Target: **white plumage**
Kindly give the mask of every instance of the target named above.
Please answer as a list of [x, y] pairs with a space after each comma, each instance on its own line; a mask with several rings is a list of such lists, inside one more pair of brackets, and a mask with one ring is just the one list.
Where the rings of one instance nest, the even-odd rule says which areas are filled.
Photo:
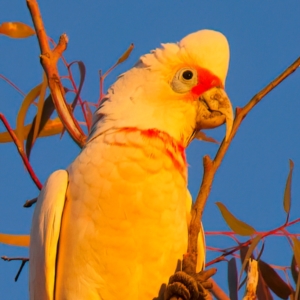
[[[228, 131], [232, 124], [232, 111], [230, 103], [223, 89], [228, 66], [229, 50], [226, 38], [218, 32], [204, 30], [189, 35], [177, 44], [166, 44], [141, 58], [134, 68], [123, 74], [109, 90], [101, 106], [94, 115], [94, 123], [87, 143], [78, 156], [66, 171], [58, 171], [50, 176], [39, 196], [32, 223], [30, 251], [30, 290], [31, 300], [68, 300], [72, 299], [109, 300], [149, 300], [163, 295], [163, 287], [174, 272], [187, 249], [188, 225], [190, 217], [191, 198], [187, 188], [187, 165], [184, 151], [199, 129], [219, 126], [226, 121]], [[204, 236], [199, 239], [198, 270], [203, 267], [205, 255]]]

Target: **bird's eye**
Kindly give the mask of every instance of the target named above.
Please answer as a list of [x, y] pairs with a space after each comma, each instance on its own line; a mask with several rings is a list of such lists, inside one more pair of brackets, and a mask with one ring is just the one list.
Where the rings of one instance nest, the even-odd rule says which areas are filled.
[[187, 70], [182, 73], [182, 77], [187, 80], [188, 80], [192, 79], [193, 75], [193, 72], [189, 70]]
[[198, 78], [197, 80], [197, 72], [195, 69], [191, 68], [183, 68], [179, 70], [178, 70], [173, 78], [171, 82], [171, 86], [174, 91], [178, 93], [185, 93], [190, 91], [193, 86], [197, 85]]

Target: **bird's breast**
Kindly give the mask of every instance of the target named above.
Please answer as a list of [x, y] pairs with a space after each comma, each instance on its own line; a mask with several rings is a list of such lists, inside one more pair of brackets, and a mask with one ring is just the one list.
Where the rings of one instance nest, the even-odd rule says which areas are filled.
[[77, 297], [82, 293], [82, 299], [127, 299], [136, 300], [157, 298], [161, 284], [167, 283], [168, 277], [174, 273], [178, 261], [186, 251], [187, 239], [186, 210], [186, 164], [183, 149], [162, 133], [151, 131], [143, 132], [132, 129], [126, 129], [100, 136], [88, 143], [81, 153], [69, 167], [69, 185], [63, 217], [58, 260], [58, 277], [64, 278], [64, 286], [57, 285], [57, 294], [64, 298], [67, 284]]

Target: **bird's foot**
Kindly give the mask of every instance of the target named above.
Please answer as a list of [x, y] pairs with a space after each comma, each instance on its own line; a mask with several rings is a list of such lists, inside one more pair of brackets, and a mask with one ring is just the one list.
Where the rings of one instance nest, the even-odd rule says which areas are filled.
[[181, 271], [177, 272], [169, 278], [169, 283], [165, 291], [164, 300], [206, 300], [208, 296], [208, 289], [212, 289], [212, 283], [208, 282], [207, 280], [216, 273], [216, 269], [215, 268], [207, 270], [192, 275], [188, 275], [187, 273]]

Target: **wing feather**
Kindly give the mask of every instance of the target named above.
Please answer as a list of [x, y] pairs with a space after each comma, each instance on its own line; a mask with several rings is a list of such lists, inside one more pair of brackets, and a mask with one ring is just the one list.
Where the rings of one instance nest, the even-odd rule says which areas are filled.
[[54, 300], [55, 274], [56, 262], [58, 239], [59, 239], [62, 215], [65, 202], [67, 186], [68, 186], [68, 173], [64, 170], [59, 170], [51, 174], [40, 193], [37, 202], [33, 216], [30, 238], [30, 250], [29, 248], [30, 258], [29, 264], [30, 272], [30, 300]]

